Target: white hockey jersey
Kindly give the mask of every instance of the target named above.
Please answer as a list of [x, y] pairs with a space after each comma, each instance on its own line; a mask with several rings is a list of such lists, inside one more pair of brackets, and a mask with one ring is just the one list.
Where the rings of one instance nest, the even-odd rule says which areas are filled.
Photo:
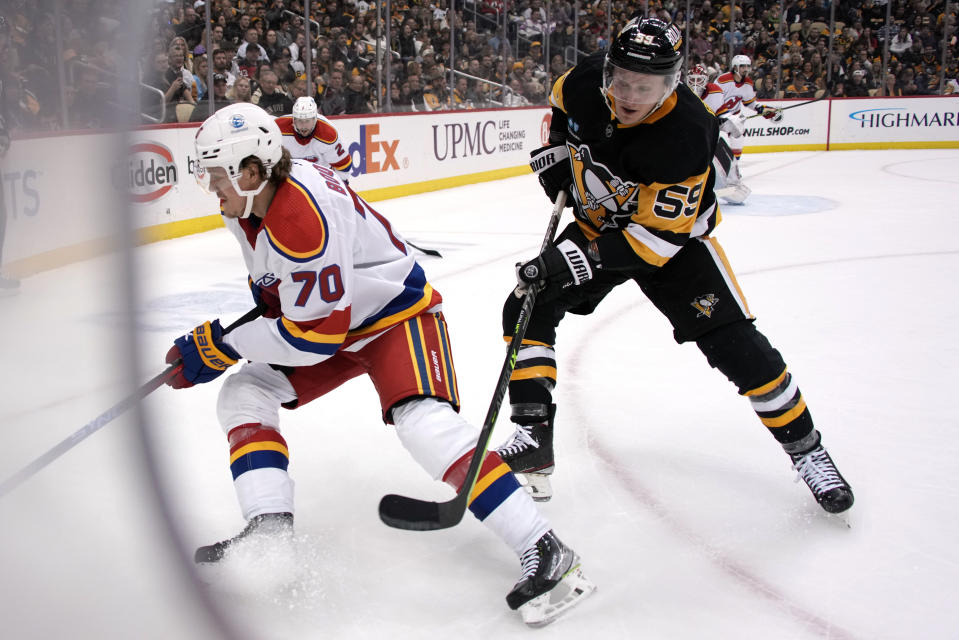
[[275, 121], [282, 134], [282, 145], [289, 150], [293, 159], [303, 159], [313, 163], [319, 163], [333, 168], [341, 179], [348, 180], [352, 166], [352, 159], [347, 148], [339, 138], [338, 133], [334, 126], [325, 118], [318, 116], [312, 135], [304, 137], [299, 135], [294, 128], [292, 115], [278, 117]]
[[281, 365], [306, 366], [323, 361], [342, 349], [356, 348], [389, 329], [426, 310], [439, 310], [442, 298], [428, 283], [424, 272], [401, 237], [394, 232], [389, 222], [338, 179], [328, 167], [295, 159], [290, 177], [279, 187], [264, 218], [225, 219], [226, 226], [238, 239], [249, 274], [254, 283], [280, 297], [282, 316], [274, 318], [263, 317], [235, 329], [223, 339], [245, 359]]
[[[743, 82], [737, 83], [732, 72], [727, 72], [717, 77], [714, 84], [721, 92], [721, 97], [716, 96], [710, 92], [709, 86], [707, 86], [707, 93], [702, 100], [718, 115], [735, 115], [739, 114], [743, 105], [750, 107], [755, 103], [756, 95], [752, 79], [746, 77]], [[713, 105], [718, 103], [718, 107]]]

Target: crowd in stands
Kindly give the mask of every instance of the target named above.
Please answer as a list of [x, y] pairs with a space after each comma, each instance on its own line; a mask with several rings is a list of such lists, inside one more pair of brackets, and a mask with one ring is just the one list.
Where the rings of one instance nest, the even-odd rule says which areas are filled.
[[[202, 121], [214, 109], [238, 101], [254, 102], [275, 115], [289, 113], [296, 98], [312, 94], [324, 115], [359, 114], [386, 110], [409, 111], [545, 104], [552, 82], [582, 56], [605, 48], [610, 37], [633, 16], [651, 14], [676, 23], [688, 35], [689, 64], [702, 63], [713, 77], [724, 71], [732, 54], [747, 54], [754, 62], [753, 76], [759, 99], [818, 97], [824, 93], [839, 97], [957, 93], [956, 3], [943, 0], [891, 0], [891, 29], [886, 29], [886, 5], [873, 0], [837, 1], [832, 32], [828, 0], [764, 0], [724, 3], [717, 0], [582, 1], [576, 14], [572, 0], [515, 0], [457, 0], [451, 12], [447, 0], [393, 0], [390, 5], [391, 44], [387, 48], [383, 23], [378, 33], [376, 0], [314, 0], [308, 46], [301, 0], [210, 0], [211, 23], [207, 25], [204, 0], [154, 0], [147, 37], [133, 44], [118, 17], [126, 0], [74, 0], [60, 3], [61, 26], [57, 29], [51, 0], [6, 0], [4, 17], [11, 29], [10, 44], [0, 57], [7, 120], [13, 130], [49, 130], [105, 127], [115, 122], [111, 114], [126, 110], [117, 85], [127, 66], [121, 51], [139, 50], [140, 122]], [[386, 67], [376, 62], [390, 60], [389, 97], [385, 90]], [[61, 61], [68, 86], [61, 92], [59, 82]], [[449, 86], [451, 61], [457, 72], [452, 92]], [[61, 96], [65, 96], [68, 117], [63, 118]], [[213, 87], [207, 87], [210, 64], [213, 69]], [[944, 59], [946, 83], [939, 87]], [[888, 63], [883, 66], [888, 37]]]

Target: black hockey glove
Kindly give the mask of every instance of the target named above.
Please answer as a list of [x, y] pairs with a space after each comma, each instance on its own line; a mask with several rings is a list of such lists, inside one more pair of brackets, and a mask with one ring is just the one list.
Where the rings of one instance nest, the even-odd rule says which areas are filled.
[[584, 251], [571, 240], [567, 239], [556, 245], [551, 246], [536, 258], [519, 266], [517, 272], [519, 284], [517, 293], [524, 293], [531, 284], [538, 284], [543, 287], [540, 300], [554, 298], [565, 289], [571, 286], [579, 286], [593, 277], [593, 269], [598, 266], [590, 260]]
[[[561, 191], [568, 191], [572, 183], [572, 176], [568, 149], [565, 144], [542, 147], [531, 152], [530, 167], [537, 176], [540, 183], [550, 200], [555, 203], [556, 199]], [[567, 206], [573, 206], [572, 198], [567, 198]]]

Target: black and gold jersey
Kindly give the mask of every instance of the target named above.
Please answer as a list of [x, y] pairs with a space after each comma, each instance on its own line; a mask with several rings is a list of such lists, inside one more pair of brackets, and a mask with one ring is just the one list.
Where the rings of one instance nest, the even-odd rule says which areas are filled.
[[553, 108], [550, 143], [566, 142], [573, 175], [572, 193], [576, 220], [587, 239], [596, 241], [603, 267], [612, 269], [657, 268], [674, 256], [689, 238], [709, 234], [721, 218], [713, 191], [714, 179], [711, 164], [718, 138], [718, 120], [683, 83], [645, 120], [629, 126], [619, 123], [610, 111], [602, 91], [603, 53], [590, 55], [556, 81], [549, 100]]

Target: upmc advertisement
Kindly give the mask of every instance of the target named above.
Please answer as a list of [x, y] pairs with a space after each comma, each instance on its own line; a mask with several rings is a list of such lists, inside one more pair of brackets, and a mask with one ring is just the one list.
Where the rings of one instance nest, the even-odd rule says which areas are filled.
[[[127, 210], [117, 206], [117, 193], [129, 200], [133, 226], [141, 231], [143, 241], [165, 239], [221, 226], [216, 197], [202, 191], [195, 182], [194, 125], [171, 125], [141, 129], [128, 138], [108, 133], [80, 133], [16, 139], [2, 165], [3, 195], [9, 220], [3, 258], [10, 270], [22, 276], [101, 253], [118, 240], [116, 217]], [[544, 107], [501, 110], [482, 110], [333, 118], [333, 122], [353, 158], [351, 186], [371, 201], [528, 173], [529, 152], [545, 144], [551, 111]], [[760, 117], [746, 120], [745, 152], [863, 148], [904, 148], [959, 147], [959, 96], [906, 98], [823, 100], [806, 105], [794, 100], [771, 103], [789, 108], [781, 122], [774, 123]]]

